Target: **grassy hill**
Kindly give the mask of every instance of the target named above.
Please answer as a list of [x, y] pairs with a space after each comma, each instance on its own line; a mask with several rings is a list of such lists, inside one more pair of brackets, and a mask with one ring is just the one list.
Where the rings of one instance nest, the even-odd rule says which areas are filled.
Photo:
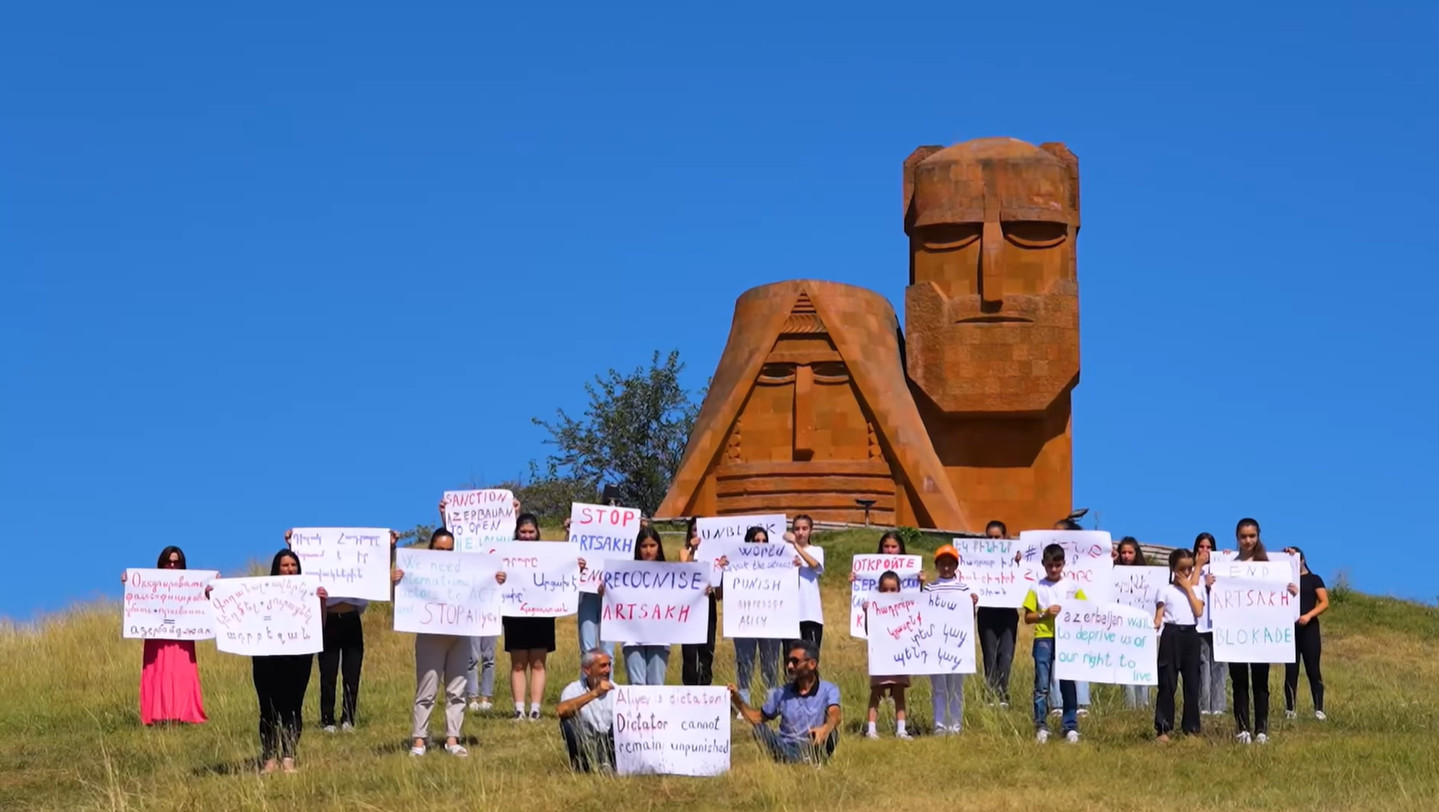
[[[256, 706], [247, 658], [218, 653], [209, 641], [197, 645], [209, 724], [191, 728], [144, 729], [137, 714], [141, 642], [120, 639], [118, 604], [85, 606], [45, 620], [35, 629], [0, 628], [0, 810], [405, 810], [440, 807], [520, 810], [636, 810], [677, 806], [747, 810], [980, 808], [994, 810], [1407, 809], [1439, 809], [1439, 610], [1337, 589], [1323, 622], [1329, 722], [1314, 721], [1302, 679], [1299, 720], [1284, 720], [1280, 666], [1272, 675], [1272, 744], [1236, 747], [1231, 717], [1205, 717], [1205, 735], [1160, 746], [1152, 741], [1152, 711], [1124, 711], [1118, 687], [1097, 686], [1081, 745], [1033, 743], [1027, 696], [1032, 677], [1028, 635], [1021, 631], [1010, 711], [986, 707], [970, 679], [963, 737], [871, 741], [859, 738], [867, 694], [866, 647], [846, 633], [848, 559], [854, 552], [873, 552], [877, 531], [818, 534], [831, 566], [823, 581], [827, 625], [822, 672], [842, 688], [846, 733], [831, 764], [820, 770], [769, 764], [737, 722], [731, 773], [717, 779], [590, 777], [569, 774], [552, 709], [559, 690], [578, 673], [574, 618], [559, 621], [559, 649], [552, 657], [545, 721], [533, 723], [470, 716], [465, 725], [472, 756], [455, 760], [437, 749], [418, 761], [406, 755], [413, 681], [413, 635], [393, 633], [388, 604], [374, 605], [365, 615], [367, 651], [360, 703], [359, 732], [328, 736], [318, 729], [318, 678], [311, 680], [297, 775], [257, 776]], [[910, 696], [916, 728], [929, 729], [929, 681], [918, 677]], [[733, 680], [733, 648], [722, 638], [717, 652], [717, 683]], [[500, 655], [497, 706], [508, 707], [507, 657]], [[680, 678], [677, 650], [670, 666], [670, 682]], [[443, 732], [441, 713], [435, 713], [431, 732]]]

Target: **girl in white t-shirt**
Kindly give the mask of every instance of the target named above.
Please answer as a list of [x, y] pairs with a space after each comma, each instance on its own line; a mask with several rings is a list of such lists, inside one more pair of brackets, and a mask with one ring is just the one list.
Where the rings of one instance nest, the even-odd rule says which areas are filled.
[[1205, 602], [1198, 587], [1194, 556], [1190, 551], [1180, 548], [1172, 551], [1169, 557], [1170, 581], [1159, 593], [1156, 603], [1155, 628], [1161, 630], [1158, 655], [1159, 682], [1155, 716], [1155, 727], [1159, 741], [1167, 742], [1174, 727], [1174, 692], [1181, 677], [1183, 684], [1183, 712], [1181, 727], [1185, 734], [1198, 734], [1201, 729], [1199, 709], [1199, 687], [1200, 641], [1196, 626], [1197, 620], [1204, 612]]
[[[804, 513], [793, 518], [791, 532], [785, 534], [785, 541], [794, 545], [796, 552], [796, 563], [799, 568], [799, 586], [798, 607], [800, 618], [800, 636], [802, 640], [812, 642], [817, 650], [821, 648], [823, 635], [823, 614], [820, 596], [819, 579], [824, 571], [824, 549], [810, 543], [814, 520]], [[786, 644], [786, 651], [791, 650], [793, 641]]]

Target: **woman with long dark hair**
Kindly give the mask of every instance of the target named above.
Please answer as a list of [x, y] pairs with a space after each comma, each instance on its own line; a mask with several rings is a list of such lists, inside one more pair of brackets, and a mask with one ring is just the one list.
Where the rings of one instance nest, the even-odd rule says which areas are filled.
[[[259, 707], [259, 732], [262, 754], [262, 773], [273, 773], [277, 768], [289, 773], [296, 772], [295, 755], [302, 730], [302, 709], [311, 674], [314, 654], [252, 656], [252, 676]], [[275, 553], [270, 571], [270, 576], [293, 576], [302, 574], [300, 558], [288, 548]], [[317, 591], [319, 602], [317, 609], [324, 619], [324, 603], [329, 594], [321, 586]]]
[[1327, 718], [1324, 709], [1324, 685], [1320, 668], [1321, 642], [1319, 618], [1330, 606], [1327, 588], [1323, 579], [1309, 569], [1305, 555], [1299, 547], [1288, 547], [1285, 552], [1299, 556], [1300, 570], [1299, 596], [1301, 613], [1295, 625], [1296, 655], [1295, 661], [1285, 665], [1285, 688], [1286, 718], [1295, 718], [1299, 671], [1301, 661], [1307, 676], [1316, 719], [1323, 721]]
[[[194, 643], [190, 640], [145, 639], [143, 650], [143, 664], [140, 685], [140, 711], [142, 724], [148, 726], [158, 723], [182, 723], [197, 724], [206, 722]], [[187, 569], [185, 555], [179, 547], [171, 545], [164, 548], [158, 558], [156, 569]], [[129, 574], [127, 570], [122, 576], [122, 583], [128, 582]]]
[[1200, 715], [1222, 715], [1226, 709], [1226, 686], [1227, 664], [1216, 661], [1214, 654], [1214, 639], [1209, 602], [1209, 587], [1213, 554], [1217, 547], [1215, 539], [1210, 533], [1202, 532], [1195, 539], [1192, 551], [1199, 576], [1198, 583], [1203, 592], [1204, 610], [1197, 622], [1200, 646], [1199, 662]]
[[[1237, 729], [1236, 740], [1242, 744], [1256, 743], [1263, 744], [1269, 742], [1268, 727], [1270, 693], [1269, 684], [1270, 663], [1229, 663], [1229, 671], [1234, 693], [1234, 715]], [[1268, 561], [1267, 552], [1261, 539], [1259, 522], [1252, 518], [1243, 518], [1236, 524], [1236, 536], [1239, 561]], [[1253, 694], [1253, 710], [1252, 725], [1249, 711], [1251, 687]], [[1297, 593], [1298, 587], [1290, 583], [1289, 588], [1291, 594]]]
[[[515, 707], [512, 720], [525, 720], [524, 701], [528, 682], [530, 701], [528, 719], [537, 722], [541, 717], [541, 705], [546, 683], [547, 655], [556, 649], [555, 619], [551, 617], [506, 617], [502, 618], [504, 649], [511, 656], [511, 686]], [[521, 541], [540, 541], [538, 518], [530, 513], [521, 513], [517, 519], [515, 539]]]
[[[681, 645], [682, 665], [682, 684], [710, 686], [713, 680], [713, 664], [716, 642], [717, 599], [713, 588], [708, 590], [708, 604], [707, 641], [701, 644], [685, 644]], [[686, 563], [696, 561], [700, 544], [696, 518], [690, 518], [687, 524], [686, 540], [680, 554], [680, 561]]]

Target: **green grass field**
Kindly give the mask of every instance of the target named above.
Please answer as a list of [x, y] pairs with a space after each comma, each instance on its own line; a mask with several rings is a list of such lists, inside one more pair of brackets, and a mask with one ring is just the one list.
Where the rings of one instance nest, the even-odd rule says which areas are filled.
[[[435, 748], [421, 760], [406, 755], [413, 686], [413, 635], [391, 632], [389, 604], [374, 604], [365, 616], [367, 647], [357, 733], [327, 736], [318, 729], [318, 675], [310, 682], [298, 775], [257, 775], [256, 705], [247, 658], [218, 653], [209, 641], [197, 645], [209, 723], [198, 727], [143, 729], [137, 716], [141, 642], [120, 639], [119, 603], [87, 606], [44, 620], [36, 630], [0, 627], [0, 810], [410, 810], [424, 808], [551, 810], [686, 808], [751, 810], [984, 808], [988, 810], [1413, 809], [1439, 809], [1439, 609], [1335, 589], [1333, 609], [1323, 617], [1328, 722], [1314, 721], [1302, 678], [1299, 720], [1284, 720], [1280, 668], [1273, 669], [1272, 744], [1235, 746], [1232, 718], [1205, 717], [1204, 736], [1159, 746], [1152, 739], [1152, 711], [1124, 711], [1118, 687], [1096, 685], [1092, 715], [1082, 721], [1083, 743], [1033, 743], [1027, 698], [1032, 677], [1028, 637], [1022, 632], [1012, 685], [1015, 707], [1005, 711], [985, 706], [971, 677], [962, 737], [869, 741], [860, 738], [867, 694], [866, 648], [847, 634], [848, 562], [852, 553], [873, 552], [877, 531], [816, 534], [830, 559], [823, 581], [827, 628], [821, 673], [839, 685], [844, 699], [845, 733], [833, 761], [822, 769], [770, 764], [736, 721], [731, 772], [719, 779], [583, 777], [569, 774], [552, 709], [559, 691], [578, 671], [574, 618], [559, 621], [559, 649], [552, 657], [545, 719], [537, 724], [471, 716], [465, 725], [472, 757], [458, 760]], [[913, 726], [928, 730], [929, 681], [918, 677], [911, 692]], [[722, 638], [717, 649], [717, 684], [733, 679], [733, 648]], [[509, 707], [507, 657], [500, 655], [496, 707]], [[677, 649], [668, 678], [680, 680]], [[439, 711], [431, 721], [432, 734], [444, 730]], [[887, 712], [880, 729], [893, 733]]]

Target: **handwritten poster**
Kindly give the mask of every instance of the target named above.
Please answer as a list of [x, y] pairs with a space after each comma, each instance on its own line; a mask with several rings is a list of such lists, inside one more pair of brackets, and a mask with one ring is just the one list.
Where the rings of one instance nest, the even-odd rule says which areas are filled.
[[446, 527], [455, 535], [455, 550], [463, 552], [485, 552], [489, 546], [499, 542], [513, 541], [517, 522], [513, 493], [505, 489], [444, 491]]
[[485, 554], [410, 548], [397, 550], [396, 567], [403, 571], [403, 577], [395, 587], [394, 630], [404, 632], [473, 636], [496, 636], [501, 634], [500, 600], [503, 586], [496, 581], [499, 559]]
[[290, 547], [301, 560], [303, 574], [315, 576], [331, 597], [357, 598], [372, 601], [388, 601], [390, 597], [390, 530], [386, 528], [293, 528], [290, 539]]
[[[1211, 564], [1211, 573], [1218, 579], [1243, 577], [1298, 585], [1298, 557], [1282, 553], [1276, 555], [1269, 561], [1240, 561], [1234, 558]], [[1297, 599], [1287, 602], [1292, 615], [1291, 622], [1296, 622], [1300, 614], [1299, 603]]]
[[1029, 590], [1043, 574], [1042, 569], [1037, 573], [1031, 563], [1021, 560], [1016, 562], [1016, 554], [1022, 553], [1022, 542], [1010, 539], [972, 538], [955, 538], [951, 542], [959, 554], [957, 576], [979, 595], [981, 607], [1018, 608]]
[[572, 503], [569, 542], [577, 548], [578, 555], [586, 561], [587, 569], [582, 572], [580, 586], [581, 592], [596, 593], [606, 560], [633, 560], [636, 541], [640, 527], [641, 514], [638, 509], [577, 503]]
[[122, 638], [192, 640], [207, 639], [214, 637], [210, 605], [204, 595], [204, 587], [219, 574], [212, 570], [161, 569], [127, 569], [123, 603]]
[[1156, 609], [1159, 590], [1169, 583], [1169, 571], [1167, 567], [1153, 566], [1114, 566], [1111, 571], [1112, 595], [1115, 601], [1131, 608], [1148, 611], [1152, 617]]
[[1154, 611], [1137, 609], [1120, 604], [1074, 600], [1063, 603], [1060, 614], [1055, 618], [1055, 672], [1060, 680], [1083, 681], [1098, 683], [1139, 685], [1157, 685], [1157, 660], [1158, 638], [1154, 625]]
[[500, 557], [500, 569], [506, 573], [507, 579], [502, 589], [501, 615], [511, 617], [554, 617], [575, 614], [578, 608], [579, 576], [578, 555], [573, 545], [555, 542], [527, 542], [510, 541], [489, 547]]
[[[763, 638], [794, 639], [799, 638], [799, 579], [798, 568], [791, 566], [787, 568], [757, 569], [727, 573], [724, 582], [723, 636], [731, 638]], [[750, 548], [770, 545], [750, 544]]]
[[866, 635], [864, 602], [877, 590], [879, 576], [886, 571], [894, 571], [901, 577], [901, 592], [919, 593], [921, 586], [918, 576], [923, 567], [921, 555], [895, 555], [859, 554], [853, 556], [852, 565], [853, 580], [851, 586], [850, 632], [852, 637], [864, 639]]
[[610, 561], [603, 575], [604, 590], [600, 628], [603, 642], [656, 645], [671, 644], [698, 644], [707, 642], [709, 566], [703, 563], [677, 563], [634, 561]]
[[973, 601], [968, 593], [932, 592], [902, 593], [876, 593], [871, 597], [868, 616], [869, 674], [874, 675], [923, 675], [976, 672]]
[[1092, 601], [1103, 602], [1112, 599], [1111, 571], [1113, 567], [1111, 535], [1106, 531], [1072, 531], [1039, 530], [1021, 532], [1020, 545], [1025, 548], [1026, 559], [1034, 562], [1037, 578], [1043, 578], [1042, 550], [1050, 544], [1057, 544], [1064, 548], [1066, 555], [1064, 577], [1075, 583]]
[[319, 580], [308, 574], [237, 578], [220, 578], [211, 582], [210, 600], [217, 648], [223, 652], [251, 656], [318, 653], [323, 649], [322, 614], [321, 601], [317, 595]]
[[[765, 543], [752, 543], [730, 539], [721, 539], [701, 544], [698, 556], [699, 560], [710, 561], [713, 565], [711, 584], [718, 587], [724, 582], [724, 575], [754, 570], [797, 568], [794, 563], [797, 555], [793, 545], [780, 541]], [[722, 569], [717, 562], [723, 558], [728, 563]]]
[[1228, 663], [1291, 663], [1295, 661], [1294, 613], [1292, 604], [1297, 604], [1298, 598], [1288, 594], [1287, 563], [1270, 562], [1286, 571], [1281, 578], [1220, 576], [1219, 570], [1231, 566], [1248, 567], [1252, 562], [1216, 564], [1216, 581], [1209, 591], [1215, 660]]
[[761, 515], [748, 515], [713, 517], [701, 517], [697, 519], [696, 528], [703, 551], [704, 543], [713, 540], [730, 539], [742, 541], [749, 528], [756, 526], [765, 528], [769, 542], [781, 542], [789, 524], [785, 514], [763, 514]]
[[730, 764], [730, 700], [726, 688], [717, 686], [637, 686], [617, 685], [614, 707], [614, 732], [616, 772], [621, 775], [646, 774], [666, 774], [692, 776], [714, 776], [727, 772]]

